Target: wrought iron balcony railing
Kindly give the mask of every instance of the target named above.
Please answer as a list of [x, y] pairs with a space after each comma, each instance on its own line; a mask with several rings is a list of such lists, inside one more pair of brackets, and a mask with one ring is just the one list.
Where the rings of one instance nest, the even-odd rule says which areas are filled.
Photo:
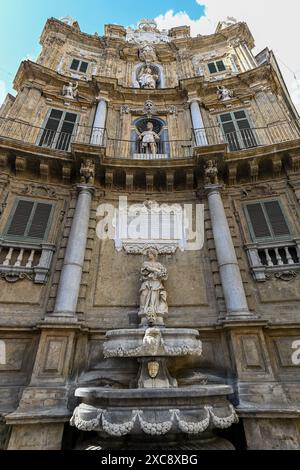
[[174, 158], [192, 158], [194, 147], [222, 145], [227, 145], [229, 153], [247, 149], [300, 139], [300, 123], [296, 121], [282, 121], [263, 127], [247, 128], [225, 133], [220, 126], [208, 127], [194, 130], [191, 139], [185, 140], [161, 140], [156, 143], [155, 150], [151, 151], [143, 146], [140, 140], [123, 140], [111, 137], [106, 129], [76, 125], [71, 132], [63, 132], [48, 128], [38, 127], [17, 119], [0, 117], [0, 136], [14, 140], [60, 151], [70, 151], [72, 143], [106, 147], [106, 155], [111, 158], [128, 158], [142, 160], [154, 160]]

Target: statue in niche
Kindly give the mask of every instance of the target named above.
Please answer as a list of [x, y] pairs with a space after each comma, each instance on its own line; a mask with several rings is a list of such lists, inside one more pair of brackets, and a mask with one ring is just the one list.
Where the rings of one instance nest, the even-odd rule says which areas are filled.
[[229, 100], [233, 98], [233, 92], [225, 87], [226, 86], [218, 86], [217, 88], [217, 92], [218, 98], [220, 101], [224, 101]]
[[69, 82], [68, 85], [64, 85], [63, 90], [63, 96], [69, 99], [75, 99], [77, 96], [78, 98], [78, 84], [74, 84], [71, 82]]
[[142, 67], [138, 77], [138, 82], [140, 86], [140, 88], [145, 89], [156, 89], [159, 76], [153, 72], [150, 66], [146, 65], [146, 66]]
[[82, 162], [80, 171], [81, 183], [84, 184], [94, 185], [95, 175], [95, 165], [93, 161], [88, 159], [86, 161]]
[[140, 310], [139, 314], [143, 319], [147, 325], [152, 326], [157, 324], [164, 325], [163, 319], [168, 314], [167, 295], [163, 282], [168, 278], [167, 268], [157, 261], [158, 253], [156, 249], [149, 249], [147, 252], [148, 261], [144, 262], [141, 269], [141, 275], [142, 285], [140, 291]]
[[139, 133], [138, 128], [137, 130], [138, 136], [139, 134], [139, 139], [142, 140], [142, 149], [148, 154], [156, 155], [157, 151], [157, 143], [160, 139], [159, 135], [153, 130], [154, 127], [152, 122], [148, 122], [147, 125], [147, 130], [142, 133]]
[[218, 169], [215, 162], [211, 160], [209, 160], [205, 168], [205, 182], [206, 184], [217, 185], [219, 184], [218, 173]]

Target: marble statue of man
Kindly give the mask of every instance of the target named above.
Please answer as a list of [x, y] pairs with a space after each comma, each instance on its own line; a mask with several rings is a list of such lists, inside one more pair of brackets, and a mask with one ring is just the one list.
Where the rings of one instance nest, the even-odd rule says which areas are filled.
[[140, 85], [141, 88], [146, 89], [156, 89], [157, 85], [157, 83], [159, 76], [152, 72], [152, 68], [148, 66], [144, 66], [146, 67], [143, 67], [141, 73], [139, 74], [138, 81]]
[[156, 155], [157, 151], [157, 144], [156, 142], [160, 140], [160, 138], [158, 134], [153, 130], [153, 126], [152, 122], [148, 122], [147, 125], [147, 130], [140, 134], [139, 132], [139, 137], [142, 141], [142, 145], [143, 151], [144, 149], [146, 153], [151, 153], [152, 155]]
[[208, 184], [217, 185], [219, 184], [218, 173], [218, 169], [215, 162], [211, 160], [209, 160], [206, 165], [205, 170], [205, 183]]
[[150, 326], [157, 325], [164, 325], [164, 317], [168, 314], [167, 293], [163, 284], [163, 281], [167, 280], [168, 276], [167, 268], [157, 261], [158, 253], [155, 249], [149, 249], [147, 253], [148, 260], [142, 264], [141, 275], [142, 285], [140, 291], [140, 310], [139, 314], [142, 318], [142, 324], [146, 324]]

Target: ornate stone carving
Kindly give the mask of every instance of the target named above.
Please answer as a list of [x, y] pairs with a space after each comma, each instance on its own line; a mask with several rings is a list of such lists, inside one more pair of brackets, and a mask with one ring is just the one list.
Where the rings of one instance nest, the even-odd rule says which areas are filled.
[[164, 325], [164, 317], [168, 314], [167, 295], [163, 282], [168, 279], [168, 273], [166, 268], [161, 263], [157, 262], [158, 253], [154, 250], [149, 249], [147, 253], [148, 261], [144, 262], [141, 269], [141, 275], [142, 285], [140, 291], [140, 308], [139, 315], [142, 319], [142, 324], [153, 325], [159, 324], [160, 325]]
[[11, 272], [1, 272], [0, 274], [0, 278], [3, 278], [6, 282], [11, 283], [15, 283], [22, 280], [26, 279], [32, 281], [34, 281], [34, 274], [23, 273]]
[[49, 187], [32, 183], [34, 184], [26, 185], [22, 191], [22, 194], [24, 194], [32, 196], [46, 196], [52, 199], [56, 199], [57, 197], [56, 191]]
[[228, 428], [239, 420], [233, 405], [229, 404], [226, 409], [223, 409], [224, 414], [227, 410], [227, 414], [223, 417], [218, 416], [213, 406], [207, 405], [196, 414], [194, 412], [194, 419], [185, 415], [184, 411], [177, 409], [171, 409], [164, 411], [165, 420], [159, 421], [152, 416], [158, 412], [155, 410], [148, 412], [139, 409], [131, 411], [131, 418], [124, 422], [119, 422], [120, 419], [119, 412], [115, 413], [100, 409], [94, 408], [94, 413], [91, 413], [91, 418], [88, 422], [83, 416], [86, 412], [85, 405], [81, 405], [75, 409], [70, 424], [83, 431], [93, 431], [102, 430], [106, 432], [109, 436], [118, 437], [129, 435], [137, 428], [147, 435], [156, 436], [163, 436], [176, 429], [185, 434], [194, 435], [198, 435], [204, 432], [211, 426], [220, 429], [224, 429]]
[[233, 98], [233, 92], [225, 87], [226, 86], [218, 86], [217, 89], [217, 94], [219, 101], [227, 101]]
[[146, 100], [144, 104], [144, 110], [147, 115], [151, 115], [155, 113], [155, 104], [150, 100]]
[[139, 73], [138, 78], [138, 82], [140, 86], [140, 88], [145, 89], [156, 89], [159, 78], [159, 77], [152, 69], [150, 65], [147, 65], [143, 67]]
[[88, 159], [87, 160], [82, 162], [80, 171], [81, 183], [84, 184], [94, 185], [95, 175], [95, 165], [93, 161]]
[[274, 273], [266, 274], [266, 278], [267, 280], [271, 280], [272, 278], [286, 282], [289, 282], [293, 280], [297, 277], [297, 272], [296, 272], [292, 270], [288, 270], [286, 271], [281, 271]]
[[123, 241], [123, 247], [126, 253], [134, 255], [141, 255], [145, 253], [148, 249], [152, 249], [156, 250], [158, 254], [163, 255], [163, 254], [168, 255], [174, 254], [177, 250], [180, 245], [176, 242], [171, 243], [171, 242], [165, 243], [167, 242], [152, 242], [154, 243], [131, 242]]
[[149, 154], [156, 155], [157, 151], [157, 144], [156, 142], [160, 140], [160, 136], [155, 132], [153, 130], [154, 127], [152, 122], [149, 121], [147, 124], [147, 130], [142, 133], [141, 134], [136, 126], [136, 131], [139, 137], [139, 138], [142, 142], [142, 146], [146, 153], [147, 154]]
[[63, 86], [63, 91], [62, 93], [65, 98], [73, 100], [74, 99], [78, 97], [78, 84], [74, 84], [71, 82], [67, 83], [69, 84]]
[[144, 62], [147, 64], [150, 64], [151, 62], [155, 62], [157, 61], [157, 57], [155, 49], [153, 46], [153, 45], [145, 43], [140, 49], [139, 52], [139, 58]]
[[153, 379], [155, 379], [157, 376], [159, 371], [160, 365], [157, 361], [152, 361], [148, 363], [148, 368], [149, 376]]
[[163, 42], [165, 43], [170, 41], [167, 30], [159, 31], [156, 23], [154, 20], [150, 20], [144, 19], [139, 22], [136, 30], [129, 28], [127, 30], [126, 40], [131, 43], [141, 44], [146, 42], [149, 43], [158, 43]]
[[148, 328], [145, 333], [145, 335], [143, 339], [143, 343], [144, 351], [148, 353], [151, 357], [152, 356], [158, 355], [157, 354], [162, 342], [162, 338], [160, 329], [158, 328]]
[[205, 184], [219, 185], [218, 173], [218, 169], [215, 162], [211, 160], [209, 160], [206, 165], [205, 170]]

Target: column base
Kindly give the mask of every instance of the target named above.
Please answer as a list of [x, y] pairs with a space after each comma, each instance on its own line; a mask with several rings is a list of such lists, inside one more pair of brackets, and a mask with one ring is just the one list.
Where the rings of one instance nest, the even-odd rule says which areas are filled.
[[55, 312], [57, 313], [52, 313], [48, 315], [46, 315], [42, 323], [53, 324], [58, 324], [56, 323], [63, 324], [78, 324], [78, 317], [73, 314], [69, 314], [64, 312]]

